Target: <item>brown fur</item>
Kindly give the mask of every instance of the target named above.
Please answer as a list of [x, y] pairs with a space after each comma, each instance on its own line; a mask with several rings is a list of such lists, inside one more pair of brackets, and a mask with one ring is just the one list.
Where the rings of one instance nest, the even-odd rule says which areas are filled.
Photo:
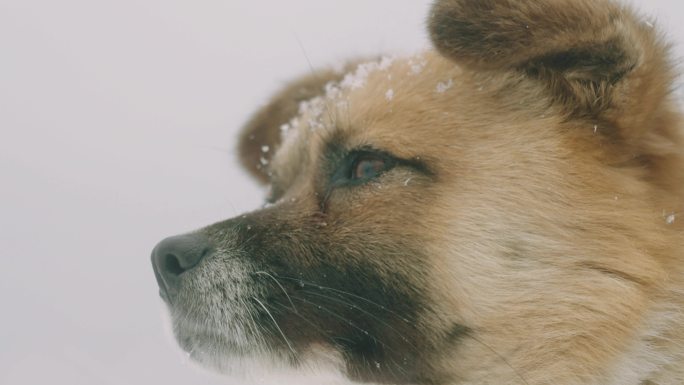
[[[177, 307], [192, 306], [204, 315], [215, 338], [201, 344], [233, 346], [214, 334], [252, 321], [221, 318], [236, 303], [214, 294], [193, 295], [191, 290], [205, 280], [217, 288], [232, 279], [209, 269], [230, 254], [254, 270], [270, 272], [271, 277], [244, 278], [244, 285], [272, 311], [271, 318], [249, 303], [259, 341], [295, 366], [321, 345], [340, 355], [344, 373], [353, 380], [400, 384], [517, 384], [672, 385], [684, 383], [684, 221], [680, 220], [684, 202], [681, 118], [670, 93], [674, 77], [666, 46], [652, 27], [618, 3], [595, 0], [437, 0], [430, 17], [429, 28], [437, 51], [361, 67], [345, 79], [331, 73], [295, 82], [250, 122], [241, 142], [242, 161], [261, 180], [265, 175], [257, 164], [268, 164], [272, 206], [201, 230], [217, 247], [216, 255], [189, 278]], [[336, 172], [351, 153], [361, 150], [389, 154], [396, 165], [365, 183], [336, 183]], [[263, 143], [277, 150], [273, 158], [259, 163]], [[301, 88], [306, 97], [320, 96], [299, 109]], [[290, 120], [290, 129], [280, 142], [280, 126]], [[251, 350], [232, 349], [227, 355], [251, 354]]]

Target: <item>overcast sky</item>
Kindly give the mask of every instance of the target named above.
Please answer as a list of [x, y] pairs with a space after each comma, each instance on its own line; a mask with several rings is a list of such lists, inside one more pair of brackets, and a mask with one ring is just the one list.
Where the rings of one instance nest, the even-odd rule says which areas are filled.
[[[238, 168], [234, 155], [234, 139], [242, 123], [276, 89], [293, 76], [336, 63], [346, 58], [397, 52], [411, 52], [427, 46], [423, 23], [429, 0], [336, 0], [0, 0], [0, 347], [0, 384], [138, 385], [237, 384], [202, 372], [188, 364], [162, 326], [162, 309], [148, 257], [153, 246], [164, 237], [196, 228], [257, 207], [264, 193]], [[677, 0], [634, 1], [650, 15], [655, 15], [676, 44], [678, 58], [684, 54], [683, 4]]]

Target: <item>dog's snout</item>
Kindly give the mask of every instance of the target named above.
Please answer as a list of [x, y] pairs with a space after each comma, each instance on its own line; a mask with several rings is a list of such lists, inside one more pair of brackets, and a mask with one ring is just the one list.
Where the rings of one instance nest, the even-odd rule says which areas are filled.
[[167, 238], [161, 241], [154, 249], [152, 253], [152, 264], [162, 295], [170, 299], [174, 295], [178, 288], [181, 275], [197, 266], [203, 258], [211, 252], [211, 243], [205, 236], [198, 234], [187, 234]]

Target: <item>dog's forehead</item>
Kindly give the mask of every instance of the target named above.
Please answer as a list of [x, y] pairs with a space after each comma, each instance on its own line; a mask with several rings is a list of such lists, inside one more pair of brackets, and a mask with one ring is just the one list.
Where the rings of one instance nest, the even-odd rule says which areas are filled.
[[[300, 104], [299, 114], [281, 128], [282, 144], [274, 157], [270, 169], [284, 179], [290, 179], [301, 171], [301, 167], [320, 154], [332, 140], [343, 141], [343, 145], [348, 148], [367, 146], [395, 152], [399, 155], [410, 156], [411, 146], [400, 146], [398, 142], [415, 143], [419, 136], [425, 143], [424, 136], [429, 133], [429, 128], [417, 127], [416, 117], [425, 118], [430, 121], [441, 119], [444, 108], [455, 109], [453, 93], [458, 92], [459, 77], [462, 73], [462, 68], [430, 51], [407, 57], [384, 57], [378, 60], [361, 64], [340, 81], [327, 84], [323, 94]], [[429, 117], [424, 111], [435, 111]]]

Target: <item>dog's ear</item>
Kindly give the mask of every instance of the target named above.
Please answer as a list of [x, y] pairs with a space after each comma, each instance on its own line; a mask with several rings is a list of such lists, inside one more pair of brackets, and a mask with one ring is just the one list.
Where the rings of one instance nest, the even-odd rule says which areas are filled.
[[442, 54], [464, 66], [479, 71], [515, 71], [522, 78], [537, 82], [544, 90], [540, 94], [548, 98], [570, 118], [585, 118], [610, 124], [616, 137], [628, 142], [639, 141], [653, 125], [649, 121], [659, 119], [671, 89], [674, 78], [668, 57], [668, 47], [659, 38], [651, 23], [641, 19], [629, 9], [607, 0], [436, 0], [429, 18], [429, 30], [433, 43]]
[[270, 102], [256, 112], [243, 128], [238, 143], [238, 152], [241, 163], [257, 180], [263, 183], [267, 183], [269, 179], [267, 166], [281, 141], [281, 127], [286, 124], [297, 115], [300, 103], [325, 93], [325, 87], [328, 83], [340, 81], [346, 73], [352, 69], [359, 62], [351, 62], [338, 71], [334, 70], [317, 71], [309, 75], [301, 77], [287, 84], [271, 98]]

